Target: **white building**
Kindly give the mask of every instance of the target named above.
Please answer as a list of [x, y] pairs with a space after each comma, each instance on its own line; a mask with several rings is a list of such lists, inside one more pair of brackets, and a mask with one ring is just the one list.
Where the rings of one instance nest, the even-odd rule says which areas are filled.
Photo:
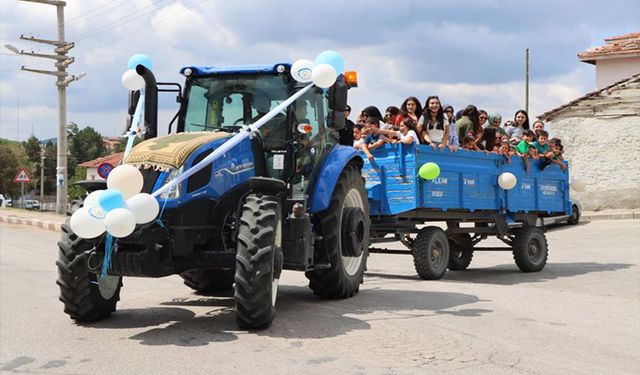
[[580, 61], [591, 64], [596, 65], [596, 86], [598, 90], [636, 74], [640, 73], [640, 32], [637, 32], [605, 39], [606, 45], [593, 48], [578, 54]]
[[565, 158], [569, 160], [571, 177], [584, 181], [587, 185], [587, 191], [580, 193], [572, 192], [573, 197], [579, 199], [586, 210], [598, 210], [608, 208], [640, 208], [640, 66], [635, 75], [589, 93], [564, 105], [542, 114], [540, 118], [553, 124], [553, 137], [561, 138], [565, 153]]

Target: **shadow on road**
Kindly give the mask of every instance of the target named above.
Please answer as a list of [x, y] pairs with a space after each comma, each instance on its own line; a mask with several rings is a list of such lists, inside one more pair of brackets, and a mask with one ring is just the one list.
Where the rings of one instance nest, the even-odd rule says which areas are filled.
[[444, 278], [447, 281], [454, 281], [491, 284], [504, 285], [514, 285], [523, 283], [540, 282], [562, 278], [573, 277], [596, 272], [603, 272], [616, 271], [629, 268], [633, 264], [617, 263], [576, 262], [578, 263], [548, 263], [542, 271], [533, 273], [526, 273], [522, 272], [513, 264], [500, 265], [489, 268], [470, 268], [464, 271], [448, 271]]
[[[370, 322], [381, 320], [422, 319], [445, 314], [468, 317], [476, 317], [493, 311], [484, 309], [459, 309], [460, 306], [474, 304], [480, 300], [473, 294], [415, 291], [384, 289], [371, 289], [363, 290], [353, 298], [341, 300], [323, 300], [317, 297], [306, 287], [280, 285], [276, 307], [276, 319], [268, 330], [251, 332], [260, 335], [283, 338], [327, 338], [340, 336], [353, 331], [371, 329]], [[108, 320], [82, 325], [89, 328], [112, 329], [151, 328], [128, 338], [137, 341], [144, 345], [202, 346], [217, 342], [236, 341], [239, 330], [236, 324], [233, 298], [225, 297], [215, 297], [205, 298], [194, 294], [194, 298], [178, 298], [162, 303], [163, 307], [156, 307], [141, 309], [129, 309], [116, 311]], [[188, 307], [212, 307], [205, 315], [197, 315]]]

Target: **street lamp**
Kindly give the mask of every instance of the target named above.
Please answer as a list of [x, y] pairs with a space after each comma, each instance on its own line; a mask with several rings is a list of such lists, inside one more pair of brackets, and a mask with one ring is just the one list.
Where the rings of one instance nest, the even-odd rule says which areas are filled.
[[14, 46], [9, 44], [5, 44], [4, 47], [12, 52], [16, 54], [20, 54], [20, 51]]

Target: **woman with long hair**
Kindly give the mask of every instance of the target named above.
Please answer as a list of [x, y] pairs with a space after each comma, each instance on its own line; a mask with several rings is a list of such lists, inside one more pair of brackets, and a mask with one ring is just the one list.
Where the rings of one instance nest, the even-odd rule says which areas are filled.
[[416, 122], [417, 123], [421, 115], [422, 115], [423, 109], [419, 101], [416, 97], [411, 96], [406, 99], [402, 104], [400, 108], [400, 116], [397, 116], [395, 125], [399, 126], [402, 121], [408, 118]]
[[521, 109], [515, 113], [514, 118], [514, 123], [513, 127], [507, 130], [507, 134], [511, 138], [516, 138], [520, 141], [523, 137], [524, 131], [530, 129], [529, 121], [529, 117], [526, 111]]
[[438, 96], [429, 96], [425, 102], [425, 110], [419, 120], [417, 128], [421, 143], [430, 144], [435, 149], [438, 147], [443, 150], [449, 143], [449, 125]]

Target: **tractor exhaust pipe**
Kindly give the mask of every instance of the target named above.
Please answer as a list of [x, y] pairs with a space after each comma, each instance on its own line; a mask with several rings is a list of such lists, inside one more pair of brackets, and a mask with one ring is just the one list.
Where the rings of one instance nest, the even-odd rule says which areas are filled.
[[144, 136], [144, 140], [157, 137], [157, 123], [158, 101], [158, 93], [156, 79], [152, 72], [143, 65], [137, 65], [136, 70], [138, 75], [142, 76], [146, 84], [145, 88], [144, 119], [144, 124], [146, 132]]

